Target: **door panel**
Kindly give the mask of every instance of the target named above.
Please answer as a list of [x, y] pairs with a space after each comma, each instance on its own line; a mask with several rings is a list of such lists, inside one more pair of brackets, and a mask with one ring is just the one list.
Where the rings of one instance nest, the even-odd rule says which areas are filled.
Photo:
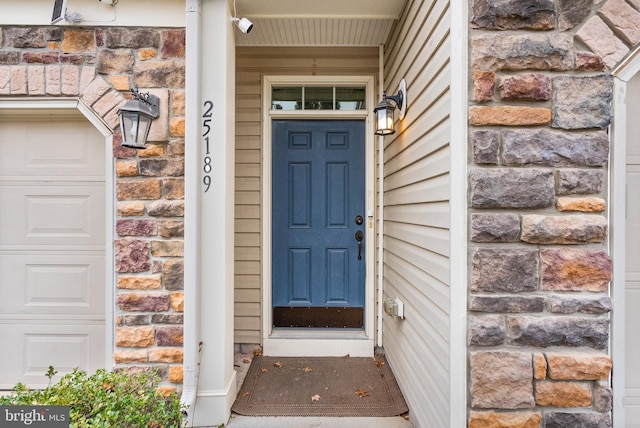
[[30, 387], [45, 387], [49, 380], [44, 376], [50, 364], [54, 366], [60, 377], [78, 367], [89, 372], [104, 366], [105, 344], [105, 174], [104, 137], [84, 118], [62, 116], [54, 119], [33, 117], [0, 121], [0, 259], [0, 335], [5, 351], [0, 356], [0, 389], [8, 389], [18, 382], [26, 383]]
[[274, 120], [273, 124], [272, 193], [273, 202], [272, 221], [272, 299], [274, 307], [321, 307], [364, 308], [364, 241], [359, 248], [355, 235], [357, 230], [364, 231], [364, 226], [355, 222], [356, 215], [364, 216], [365, 202], [364, 177], [364, 121], [286, 120]]

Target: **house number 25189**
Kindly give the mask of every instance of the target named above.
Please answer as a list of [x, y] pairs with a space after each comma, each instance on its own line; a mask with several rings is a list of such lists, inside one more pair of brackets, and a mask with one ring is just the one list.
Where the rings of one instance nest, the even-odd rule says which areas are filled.
[[202, 116], [203, 118], [202, 124], [203, 132], [202, 136], [204, 140], [205, 146], [206, 151], [203, 160], [203, 170], [204, 174], [203, 181], [204, 186], [206, 186], [204, 191], [206, 192], [209, 190], [211, 183], [211, 178], [210, 174], [212, 171], [212, 160], [210, 156], [209, 135], [211, 129], [210, 124], [212, 115], [213, 103], [208, 100], [204, 102], [204, 112]]

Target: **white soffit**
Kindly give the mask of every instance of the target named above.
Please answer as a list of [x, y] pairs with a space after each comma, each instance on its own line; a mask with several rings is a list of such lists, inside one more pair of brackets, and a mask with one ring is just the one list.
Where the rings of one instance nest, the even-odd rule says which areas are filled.
[[253, 30], [248, 34], [238, 34], [235, 41], [238, 46], [376, 46], [384, 44], [395, 21], [399, 18], [406, 0], [326, 0], [322, 1], [312, 0], [236, 0], [237, 17], [246, 17], [254, 23]]

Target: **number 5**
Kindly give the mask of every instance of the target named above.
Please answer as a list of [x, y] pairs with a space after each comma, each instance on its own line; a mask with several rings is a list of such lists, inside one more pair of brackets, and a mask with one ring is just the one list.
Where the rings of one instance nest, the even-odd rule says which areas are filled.
[[204, 119], [203, 122], [203, 128], [206, 128], [206, 130], [204, 134], [202, 135], [203, 137], [207, 135], [210, 131], [210, 127], [209, 122], [211, 122], [211, 119]]

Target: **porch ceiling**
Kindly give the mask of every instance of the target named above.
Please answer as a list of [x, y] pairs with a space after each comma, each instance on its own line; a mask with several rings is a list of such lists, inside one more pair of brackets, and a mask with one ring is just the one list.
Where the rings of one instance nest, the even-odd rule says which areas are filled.
[[241, 46], [374, 46], [384, 44], [395, 21], [399, 18], [406, 0], [268, 0], [236, 0], [237, 17], [246, 17], [253, 22], [255, 28], [248, 34], [239, 34], [236, 38], [236, 45]]

